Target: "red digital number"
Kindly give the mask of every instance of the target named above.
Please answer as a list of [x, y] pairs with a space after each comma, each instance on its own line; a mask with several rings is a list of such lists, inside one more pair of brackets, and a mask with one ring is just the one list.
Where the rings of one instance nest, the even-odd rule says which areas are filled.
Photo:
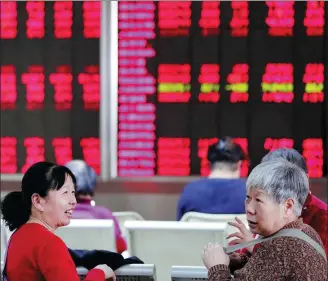
[[17, 139], [14, 137], [1, 137], [0, 141], [1, 149], [0, 158], [1, 156], [1, 164], [0, 173], [13, 174], [17, 173], [18, 168], [17, 167]]
[[42, 109], [44, 105], [45, 93], [45, 79], [44, 70], [43, 66], [34, 65], [36, 66], [32, 66], [28, 67], [28, 72], [23, 74], [21, 78], [22, 82], [26, 87], [26, 108], [29, 110]]
[[305, 90], [303, 96], [303, 100], [304, 102], [315, 103], [322, 103], [324, 99], [324, 65], [321, 63], [311, 63], [307, 64], [305, 69], [305, 73], [303, 77], [303, 82], [305, 85]]
[[56, 73], [51, 73], [49, 76], [49, 80], [50, 84], [52, 84], [54, 88], [54, 98], [55, 106], [56, 110], [70, 110], [72, 106], [72, 101], [73, 97], [72, 86], [73, 77], [71, 71], [71, 67], [69, 66], [59, 66]]
[[94, 168], [97, 174], [99, 175], [100, 173], [100, 142], [99, 138], [82, 138], [80, 142], [80, 146], [81, 146], [85, 162], [93, 168]]
[[220, 92], [219, 94], [220, 86], [220, 77], [219, 73], [220, 67], [218, 64], [203, 64], [200, 69], [200, 74], [198, 78], [198, 82], [200, 83], [200, 92], [198, 96], [198, 100], [201, 102], [207, 102], [216, 103], [219, 101], [220, 97]]
[[268, 6], [268, 13], [267, 17], [265, 21], [269, 29], [269, 35], [274, 36], [293, 36], [293, 27], [295, 22], [294, 17], [295, 12], [294, 9], [294, 1], [266, 1], [266, 5]]
[[293, 65], [290, 63], [270, 63], [266, 65], [265, 72], [262, 78], [262, 93], [263, 91], [262, 100], [263, 102], [286, 103], [291, 103], [294, 98], [293, 71]]
[[189, 28], [191, 24], [191, 1], [174, 2], [158, 1], [158, 25], [160, 32], [160, 36], [185, 36], [189, 35]]
[[16, 38], [17, 34], [17, 2], [15, 1], [0, 1], [0, 38], [3, 39], [12, 39]]
[[160, 64], [158, 68], [158, 90], [157, 88], [159, 102], [176, 102], [187, 103], [191, 96], [190, 89], [191, 91], [191, 83], [190, 85], [191, 77], [191, 68], [190, 64]]
[[45, 156], [44, 139], [40, 137], [30, 137], [24, 139], [24, 145], [26, 149], [26, 158], [25, 163], [22, 168], [20, 172], [25, 173], [30, 166], [36, 163], [41, 161], [45, 161]]
[[248, 64], [235, 64], [234, 66], [233, 64], [232, 72], [228, 75], [227, 80], [228, 83], [225, 88], [227, 91], [231, 91], [230, 98], [230, 102], [233, 103], [244, 103], [248, 101], [249, 94], [248, 93], [249, 83], [248, 85], [249, 77], [249, 68]]
[[322, 139], [314, 138], [310, 138], [303, 141], [303, 157], [305, 158], [308, 170], [308, 176], [311, 178], [319, 178], [323, 177], [324, 154], [323, 147], [323, 141]]
[[190, 138], [159, 138], [157, 144], [157, 174], [163, 176], [189, 176], [190, 172]]
[[28, 14], [28, 18], [26, 22], [26, 28], [27, 38], [32, 39], [40, 39], [44, 37], [45, 33], [44, 19], [45, 17], [45, 2], [43, 1], [30, 1], [26, 2], [26, 10]]
[[100, 29], [101, 7], [101, 1], [83, 1], [83, 34], [85, 38], [99, 38], [100, 36]]
[[246, 36], [248, 35], [249, 25], [249, 11], [248, 2], [246, 1], [232, 1], [231, 4], [232, 10], [233, 8], [233, 13], [232, 18], [230, 24], [231, 32], [232, 36], [239, 37]]
[[55, 1], [54, 6], [54, 32], [55, 38], [62, 39], [67, 39], [72, 37], [73, 12], [73, 5], [72, 1]]
[[1, 106], [1, 110], [6, 109], [14, 109], [16, 106], [17, 97], [16, 78], [16, 71], [15, 66], [11, 65], [5, 65], [0, 67], [0, 84]]
[[58, 165], [64, 165], [73, 159], [72, 154], [72, 141], [71, 137], [66, 137], [64, 138], [55, 138], [52, 140], [52, 144], [55, 158]]
[[82, 96], [84, 104], [84, 108], [87, 109], [99, 110], [100, 98], [100, 83], [99, 66], [87, 66], [86, 69], [85, 73], [80, 73], [78, 76], [78, 81], [80, 85], [81, 83], [83, 90], [83, 94]]
[[203, 36], [214, 35], [218, 35], [220, 32], [220, 2], [218, 1], [202, 1], [201, 8], [201, 14], [199, 22], [199, 26], [201, 27], [202, 34]]

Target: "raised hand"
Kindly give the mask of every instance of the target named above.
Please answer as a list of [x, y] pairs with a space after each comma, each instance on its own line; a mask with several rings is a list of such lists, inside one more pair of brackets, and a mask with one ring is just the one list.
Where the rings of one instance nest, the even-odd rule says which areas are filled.
[[[228, 224], [232, 226], [237, 228], [240, 231], [228, 235], [226, 239], [234, 238], [238, 238], [237, 239], [231, 240], [229, 243], [229, 245], [234, 245], [248, 242], [254, 240], [254, 236], [252, 232], [249, 231], [244, 223], [237, 217], [235, 217], [236, 222], [228, 222]], [[250, 247], [248, 247], [247, 249], [251, 254], [253, 251], [254, 246], [253, 246]]]

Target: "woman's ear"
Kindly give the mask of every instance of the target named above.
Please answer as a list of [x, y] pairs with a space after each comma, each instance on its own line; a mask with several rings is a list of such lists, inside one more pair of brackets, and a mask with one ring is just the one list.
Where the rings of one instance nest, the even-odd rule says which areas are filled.
[[290, 214], [290, 212], [293, 212], [293, 208], [295, 204], [295, 203], [294, 199], [290, 198], [286, 200], [285, 205], [285, 215]]
[[32, 205], [39, 211], [42, 212], [44, 210], [43, 207], [43, 202], [44, 200], [39, 194], [35, 193], [31, 196]]

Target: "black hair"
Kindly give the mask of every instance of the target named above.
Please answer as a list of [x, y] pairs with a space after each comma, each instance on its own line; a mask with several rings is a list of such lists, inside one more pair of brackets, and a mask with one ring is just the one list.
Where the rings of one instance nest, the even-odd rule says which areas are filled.
[[231, 164], [234, 164], [242, 160], [246, 160], [246, 156], [241, 147], [239, 144], [233, 142], [233, 139], [229, 137], [225, 137], [221, 139], [217, 142], [217, 143], [210, 146], [209, 145], [208, 151], [207, 158], [211, 165], [213, 165], [218, 162], [223, 162]]
[[47, 196], [50, 190], [59, 190], [64, 184], [67, 176], [70, 176], [75, 186], [76, 182], [75, 177], [69, 169], [63, 166], [59, 166], [48, 162], [39, 162], [32, 165], [25, 173], [22, 180], [21, 191], [12, 192], [5, 196], [1, 203], [1, 210], [3, 219], [11, 231], [17, 229], [28, 221], [31, 214], [32, 203], [31, 198], [34, 193], [38, 194], [44, 198]]
[[279, 148], [270, 152], [266, 155], [263, 158], [261, 162], [264, 162], [272, 160], [277, 160], [280, 158], [284, 159], [287, 161], [296, 165], [300, 168], [301, 168], [307, 175], [308, 171], [305, 159], [303, 157], [297, 150], [289, 148]]

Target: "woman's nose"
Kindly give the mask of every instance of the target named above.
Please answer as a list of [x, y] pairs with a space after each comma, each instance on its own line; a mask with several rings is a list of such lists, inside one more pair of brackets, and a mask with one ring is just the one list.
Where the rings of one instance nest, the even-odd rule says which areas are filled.
[[75, 194], [73, 194], [70, 201], [70, 204], [75, 205], [77, 204], [77, 202]]
[[250, 203], [246, 204], [246, 213], [253, 214], [255, 214], [255, 208], [253, 203], [251, 202], [253, 201], [249, 202]]

